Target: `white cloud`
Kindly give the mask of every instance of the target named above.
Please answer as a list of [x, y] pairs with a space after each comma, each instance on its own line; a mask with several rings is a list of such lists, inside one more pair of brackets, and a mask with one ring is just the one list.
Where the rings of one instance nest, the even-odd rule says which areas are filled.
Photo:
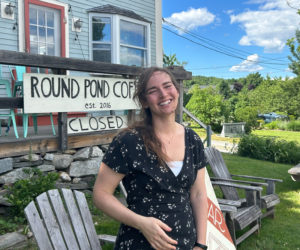
[[254, 54], [247, 57], [247, 60], [242, 61], [240, 64], [233, 66], [230, 69], [230, 71], [235, 72], [256, 72], [264, 69], [258, 64], [259, 58], [260, 57], [256, 54]]
[[253, 45], [263, 47], [265, 52], [270, 53], [282, 51], [288, 39], [294, 36], [296, 30], [300, 22], [300, 18], [296, 10], [289, 7], [285, 0], [253, 0], [248, 2], [252, 4], [259, 4], [258, 10], [256, 11], [249, 10], [236, 15], [230, 15], [231, 23], [239, 23], [246, 33], [239, 41], [240, 45], [248, 46]]
[[178, 13], [174, 13], [169, 17], [165, 18], [165, 20], [182, 28], [189, 30], [193, 30], [200, 26], [204, 26], [214, 22], [215, 18], [215, 15], [211, 13], [205, 8], [201, 8], [195, 9], [196, 8], [191, 8], [187, 11], [183, 11]]

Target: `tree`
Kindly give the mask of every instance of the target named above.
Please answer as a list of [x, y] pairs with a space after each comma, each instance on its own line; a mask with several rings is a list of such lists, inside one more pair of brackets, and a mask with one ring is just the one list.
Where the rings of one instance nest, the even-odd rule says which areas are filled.
[[247, 77], [242, 79], [243, 85], [247, 87], [249, 91], [250, 90], [255, 89], [257, 87], [261, 84], [264, 79], [263, 78], [260, 74], [261, 73], [257, 72], [255, 73], [251, 73], [247, 75]]
[[229, 114], [229, 109], [228, 111], [227, 103], [224, 99], [222, 95], [218, 94], [216, 90], [211, 87], [203, 89], [201, 89], [196, 85], [192, 90], [192, 96], [186, 106], [186, 108], [196, 116], [200, 120], [206, 124], [212, 126], [212, 130], [216, 132], [221, 132], [222, 122], [226, 122]]
[[252, 129], [258, 127], [258, 123], [259, 124], [257, 120], [258, 112], [256, 108], [254, 107], [246, 106], [248, 107], [241, 108], [237, 108], [235, 111], [235, 113], [236, 121], [241, 122], [246, 122], [245, 128], [245, 132], [248, 133], [250, 133]]
[[237, 82], [235, 82], [233, 88], [233, 90], [237, 93], [241, 91], [243, 87], [243, 85], [241, 83]]
[[289, 46], [292, 56], [288, 56], [288, 59], [292, 62], [289, 64], [289, 68], [293, 71], [292, 72], [298, 76], [300, 76], [300, 30], [298, 29], [297, 28], [294, 38], [288, 39], [287, 44]]
[[228, 99], [230, 96], [230, 87], [228, 83], [228, 81], [227, 83], [224, 79], [222, 82], [217, 85], [217, 88], [220, 94], [224, 96], [225, 99]]
[[183, 61], [184, 62], [180, 62], [177, 58], [175, 52], [174, 54], [170, 54], [168, 57], [165, 53], [163, 56], [163, 63], [165, 67], [170, 66], [178, 65], [179, 66], [183, 66], [183, 68], [186, 64], [187, 66], [187, 62]]

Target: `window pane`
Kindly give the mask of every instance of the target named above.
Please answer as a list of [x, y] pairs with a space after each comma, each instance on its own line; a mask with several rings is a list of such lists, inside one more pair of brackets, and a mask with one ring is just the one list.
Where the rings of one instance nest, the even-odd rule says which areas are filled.
[[47, 53], [46, 43], [40, 43], [39, 46], [39, 54], [46, 55]]
[[30, 25], [30, 41], [36, 41], [37, 42], [38, 41], [37, 32], [37, 27], [35, 26]]
[[54, 44], [48, 44], [47, 47], [47, 55], [54, 56], [55, 55], [54, 48]]
[[34, 54], [38, 54], [38, 44], [35, 42], [30, 42], [30, 53]]
[[32, 8], [30, 8], [29, 12], [29, 16], [30, 24], [37, 24], [37, 10]]
[[111, 46], [106, 44], [93, 44], [93, 60], [96, 61], [106, 62], [111, 63]]
[[47, 26], [50, 27], [54, 27], [54, 13], [52, 12], [48, 12], [46, 13], [47, 17]]
[[129, 65], [131, 66], [133, 65], [141, 67], [146, 66], [146, 52], [145, 50], [130, 48], [122, 46], [120, 48], [120, 63], [125, 65]]
[[38, 25], [44, 26], [45, 24], [45, 11], [39, 10], [38, 11]]
[[111, 51], [95, 50], [93, 52], [93, 60], [96, 61], [111, 63]]
[[47, 31], [47, 42], [50, 43], [54, 43], [54, 29], [48, 28]]
[[46, 42], [46, 31], [44, 27], [39, 27], [39, 41], [42, 42]]
[[111, 40], [111, 27], [110, 18], [106, 18], [94, 17], [92, 19], [93, 24], [92, 22], [93, 32], [92, 30], [93, 41], [101, 41], [110, 42]]
[[120, 26], [120, 37], [121, 43], [129, 45], [137, 46], [146, 48], [146, 27], [142, 25], [137, 24], [122, 20], [121, 19]]

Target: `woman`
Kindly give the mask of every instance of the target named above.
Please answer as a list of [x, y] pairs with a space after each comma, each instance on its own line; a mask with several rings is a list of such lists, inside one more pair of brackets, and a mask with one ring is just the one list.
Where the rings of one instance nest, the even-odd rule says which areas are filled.
[[[167, 69], [153, 67], [147, 69], [141, 74], [135, 95], [142, 107], [143, 119], [115, 137], [104, 157], [94, 187], [94, 201], [96, 206], [110, 216], [122, 223], [117, 238], [115, 249], [183, 249], [188, 250], [205, 249], [207, 212], [207, 200], [204, 173], [205, 162], [202, 142], [196, 133], [175, 122], [175, 112], [178, 102], [179, 93], [176, 81]], [[115, 189], [121, 180], [126, 188], [128, 208], [122, 205], [113, 195]]]

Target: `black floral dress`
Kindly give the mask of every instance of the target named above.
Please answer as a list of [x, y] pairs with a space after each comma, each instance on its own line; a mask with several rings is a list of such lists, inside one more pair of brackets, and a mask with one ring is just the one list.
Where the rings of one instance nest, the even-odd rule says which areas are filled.
[[[116, 172], [125, 174], [123, 181], [124, 186], [128, 194], [127, 199], [128, 208], [141, 215], [158, 218], [172, 228], [172, 231], [166, 233], [172, 238], [178, 241], [177, 250], [188, 250], [192, 249], [196, 240], [196, 230], [190, 202], [190, 189], [196, 179], [197, 171], [205, 166], [205, 161], [202, 141], [197, 134], [191, 129], [185, 128], [185, 154], [182, 169], [178, 176], [175, 176], [171, 170], [165, 166], [159, 166], [157, 156], [152, 153], [147, 153], [142, 138], [137, 131], [134, 130], [122, 133], [115, 137], [108, 149], [103, 159], [104, 163]], [[152, 248], [142, 233], [134, 228], [121, 224], [117, 238], [115, 249], [125, 249], [144, 250]]]

